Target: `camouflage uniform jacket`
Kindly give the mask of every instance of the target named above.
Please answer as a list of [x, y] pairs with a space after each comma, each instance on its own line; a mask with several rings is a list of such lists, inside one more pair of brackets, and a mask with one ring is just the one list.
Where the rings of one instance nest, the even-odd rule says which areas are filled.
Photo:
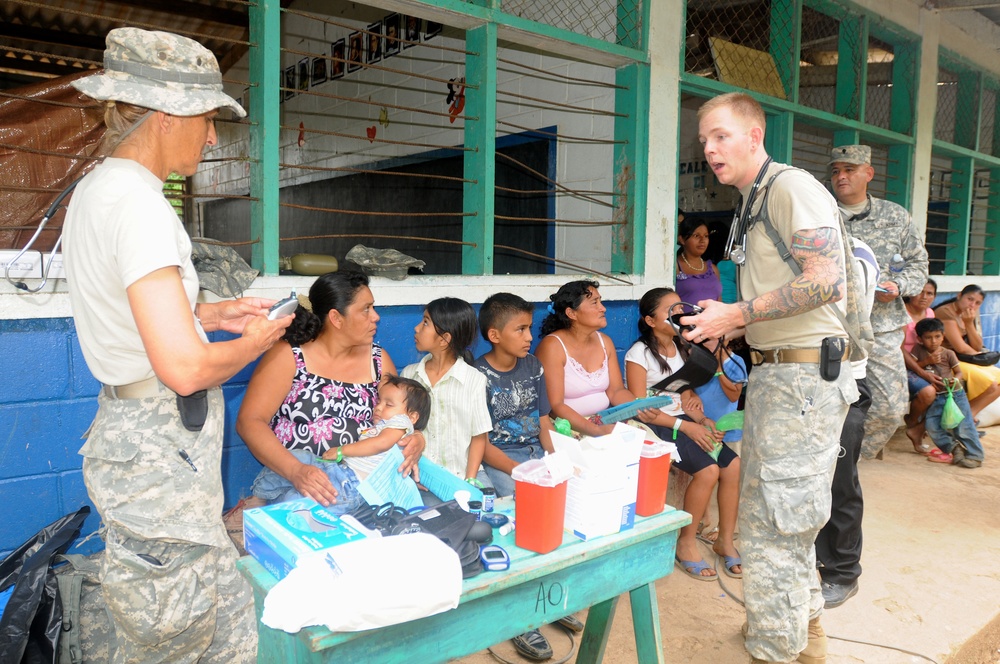
[[[875, 301], [871, 316], [872, 329], [876, 334], [899, 329], [910, 321], [901, 296], [912, 296], [921, 292], [928, 278], [928, 256], [923, 239], [906, 209], [896, 203], [869, 196], [869, 213], [845, 217], [845, 225], [849, 234], [867, 243], [872, 249], [878, 261], [881, 275], [879, 281], [894, 281], [898, 286], [900, 296], [887, 303]], [[891, 273], [889, 269], [891, 259], [897, 252], [904, 258], [905, 265], [900, 273]]]

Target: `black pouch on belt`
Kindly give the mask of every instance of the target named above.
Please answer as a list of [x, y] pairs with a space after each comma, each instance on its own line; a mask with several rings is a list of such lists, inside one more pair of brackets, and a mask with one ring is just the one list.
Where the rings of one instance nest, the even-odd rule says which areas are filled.
[[821, 347], [819, 368], [821, 377], [827, 381], [834, 381], [839, 377], [842, 361], [845, 353], [847, 341], [845, 339], [837, 337], [827, 337], [822, 340]]
[[186, 430], [194, 432], [201, 431], [206, 420], [208, 411], [207, 394], [207, 390], [201, 390], [186, 396], [177, 395], [177, 405], [183, 426]]

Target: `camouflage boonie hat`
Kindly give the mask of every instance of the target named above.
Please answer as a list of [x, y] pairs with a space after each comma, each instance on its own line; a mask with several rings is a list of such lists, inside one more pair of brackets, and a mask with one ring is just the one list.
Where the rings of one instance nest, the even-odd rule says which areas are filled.
[[831, 152], [831, 158], [828, 165], [839, 162], [860, 165], [871, 165], [871, 148], [866, 145], [847, 145], [833, 148]]
[[171, 33], [126, 27], [112, 30], [106, 37], [107, 48], [104, 53], [104, 70], [94, 75], [75, 80], [71, 84], [82, 93], [101, 101], [115, 100], [179, 116], [192, 116], [223, 108], [229, 108], [240, 118], [247, 114], [237, 101], [223, 92], [221, 73], [214, 54], [196, 41]]

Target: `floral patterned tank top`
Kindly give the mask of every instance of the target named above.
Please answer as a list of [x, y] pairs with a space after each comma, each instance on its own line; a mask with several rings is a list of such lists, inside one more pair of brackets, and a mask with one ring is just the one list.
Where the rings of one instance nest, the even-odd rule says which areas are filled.
[[319, 456], [329, 449], [359, 441], [362, 431], [372, 425], [374, 408], [378, 400], [378, 386], [382, 373], [382, 348], [374, 343], [371, 350], [374, 381], [369, 383], [350, 383], [330, 379], [308, 372], [300, 346], [292, 347], [296, 368], [291, 389], [269, 424], [280, 442], [289, 450], [308, 450]]

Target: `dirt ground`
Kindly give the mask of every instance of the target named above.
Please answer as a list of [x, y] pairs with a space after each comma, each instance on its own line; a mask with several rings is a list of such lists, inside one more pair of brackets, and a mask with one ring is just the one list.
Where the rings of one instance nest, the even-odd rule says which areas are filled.
[[[842, 606], [826, 612], [822, 621], [830, 639], [828, 664], [935, 662], [942, 664], [998, 664], [1000, 658], [1000, 511], [1000, 427], [993, 427], [983, 439], [987, 460], [981, 469], [968, 470], [929, 462], [915, 453], [902, 432], [893, 437], [881, 461], [861, 461], [861, 476], [865, 499], [863, 571], [858, 594]], [[741, 582], [722, 575], [720, 582], [704, 583], [674, 572], [656, 583], [666, 661], [694, 664], [724, 664], [749, 662], [739, 632], [745, 616], [736, 599], [741, 596]], [[611, 664], [637, 663], [627, 594], [620, 598], [604, 662]], [[543, 628], [554, 648], [554, 662], [569, 654], [570, 640], [560, 628]], [[508, 642], [494, 646], [497, 653], [509, 662], [525, 662]], [[485, 651], [455, 661], [465, 664], [485, 664], [499, 661]], [[702, 544], [707, 561], [712, 551]]]

